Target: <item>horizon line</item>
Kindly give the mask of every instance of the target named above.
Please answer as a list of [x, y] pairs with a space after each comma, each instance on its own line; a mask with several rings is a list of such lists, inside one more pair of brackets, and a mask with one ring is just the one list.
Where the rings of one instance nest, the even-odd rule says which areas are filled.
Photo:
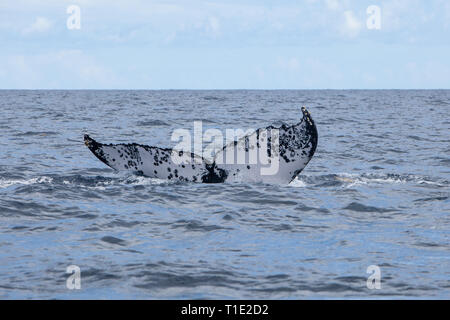
[[103, 88], [0, 88], [0, 91], [245, 91], [314, 91], [341, 91], [350, 90], [371, 91], [404, 90], [450, 90], [450, 88], [218, 88], [214, 89], [192, 88], [151, 88]]

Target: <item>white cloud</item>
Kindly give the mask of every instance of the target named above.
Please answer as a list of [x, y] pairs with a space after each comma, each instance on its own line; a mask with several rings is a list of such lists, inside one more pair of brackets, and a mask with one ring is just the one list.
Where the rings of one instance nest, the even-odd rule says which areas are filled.
[[336, 10], [340, 8], [340, 4], [338, 0], [326, 0], [326, 5], [328, 9], [332, 10]]
[[341, 33], [345, 36], [352, 38], [356, 37], [360, 32], [362, 28], [362, 24], [360, 20], [354, 15], [353, 11], [345, 11], [344, 14], [344, 22], [341, 29]]
[[8, 87], [13, 88], [38, 88], [49, 89], [78, 88], [82, 89], [87, 88], [110, 87], [114, 88], [120, 85], [117, 77], [112, 71], [106, 68], [94, 58], [86, 54], [80, 50], [60, 50], [41, 54], [22, 54], [0, 57], [0, 69], [5, 70], [5, 76], [0, 74], [0, 83], [8, 83]]
[[276, 83], [275, 88], [303, 88], [307, 89], [320, 88], [339, 88], [343, 84], [342, 67], [332, 62], [313, 57], [308, 53], [302, 52], [301, 55], [278, 57], [272, 67], [268, 65], [262, 72], [270, 74], [270, 78], [264, 79], [263, 85], [268, 88], [272, 87], [267, 83]]
[[207, 31], [211, 32], [213, 35], [217, 35], [219, 31], [220, 27], [220, 23], [218, 19], [216, 17], [212, 16], [213, 17], [209, 17], [208, 22], [209, 22], [207, 26]]
[[450, 29], [450, 3], [446, 3], [445, 5], [444, 14], [444, 25], [445, 29]]
[[48, 31], [52, 26], [52, 22], [46, 18], [44, 17], [37, 17], [33, 24], [23, 30], [22, 34], [38, 33], [42, 33]]
[[281, 69], [293, 72], [299, 70], [300, 66], [299, 60], [297, 58], [293, 57], [289, 58], [278, 58], [276, 64], [276, 66], [280, 68]]
[[446, 84], [448, 81], [448, 74], [450, 74], [450, 66], [447, 64], [439, 61], [425, 60], [423, 61], [414, 61], [406, 62], [404, 67], [402, 66], [405, 74], [406, 74], [411, 87], [416, 88], [446, 88]]

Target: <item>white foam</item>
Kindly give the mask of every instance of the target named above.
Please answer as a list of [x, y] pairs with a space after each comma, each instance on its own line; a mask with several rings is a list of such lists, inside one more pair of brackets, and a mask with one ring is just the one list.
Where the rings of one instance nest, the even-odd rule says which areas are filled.
[[366, 177], [360, 176], [356, 174], [341, 173], [335, 178], [338, 180], [345, 183], [349, 184], [345, 186], [348, 188], [359, 185], [365, 185], [373, 183], [382, 184], [387, 183], [391, 184], [398, 183], [405, 183], [405, 181], [400, 179], [396, 179], [391, 177]]
[[306, 187], [306, 183], [298, 178], [294, 179], [289, 185], [289, 186], [296, 187]]
[[427, 180], [423, 177], [411, 175], [385, 176], [362, 176], [358, 174], [343, 173], [339, 173], [336, 178], [337, 180], [349, 184], [345, 186], [348, 188], [359, 185], [378, 184], [403, 184], [409, 182], [413, 182], [419, 184], [424, 184], [439, 185], [439, 183]]
[[53, 178], [45, 176], [41, 176], [43, 177], [38, 177], [25, 180], [23, 179], [8, 179], [0, 178], [0, 188], [5, 188], [16, 185], [28, 185], [42, 183], [51, 183], [53, 180]]
[[130, 177], [125, 177], [117, 179], [113, 179], [108, 181], [99, 181], [93, 186], [86, 185], [82, 183], [72, 182], [67, 180], [63, 180], [64, 185], [75, 185], [89, 189], [94, 190], [106, 190], [107, 187], [113, 186], [124, 185], [136, 186], [143, 185], [141, 186], [150, 185], [161, 184], [167, 182], [167, 181], [159, 179], [140, 176], [134, 176]]
[[142, 176], [138, 176], [133, 178], [136, 181], [131, 181], [128, 183], [129, 185], [138, 186], [143, 185], [141, 186], [150, 185], [155, 185], [160, 184], [167, 183], [167, 180], [160, 179], [156, 178], [151, 178]]

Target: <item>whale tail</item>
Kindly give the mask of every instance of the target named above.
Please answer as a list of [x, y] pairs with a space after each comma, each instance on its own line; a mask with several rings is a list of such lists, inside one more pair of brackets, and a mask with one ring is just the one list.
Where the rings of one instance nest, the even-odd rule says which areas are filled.
[[[135, 172], [149, 177], [172, 180], [211, 183], [230, 181], [238, 181], [286, 184], [292, 181], [304, 168], [314, 155], [318, 141], [318, 135], [316, 126], [308, 110], [302, 106], [302, 117], [299, 123], [289, 126], [284, 124], [279, 127], [271, 126], [259, 129], [225, 146], [215, 155], [212, 163], [199, 156], [189, 152], [132, 143], [128, 144], [105, 144], [97, 142], [88, 135], [84, 134], [84, 143], [97, 158], [108, 166], [116, 170], [125, 170]], [[180, 163], [179, 158], [184, 159]]]

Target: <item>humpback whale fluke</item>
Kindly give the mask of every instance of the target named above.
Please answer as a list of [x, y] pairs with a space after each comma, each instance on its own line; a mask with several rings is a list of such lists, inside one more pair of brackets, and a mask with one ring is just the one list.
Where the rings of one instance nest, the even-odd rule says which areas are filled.
[[[318, 140], [317, 128], [307, 109], [302, 106], [302, 118], [300, 122], [294, 125], [288, 126], [284, 124], [279, 127], [271, 126], [257, 130], [222, 148], [211, 161], [189, 152], [132, 143], [126, 144], [103, 144], [96, 141], [85, 133], [84, 138], [85, 144], [99, 160], [115, 170], [124, 170], [138, 173], [149, 177], [162, 179], [209, 183], [218, 183], [228, 181], [259, 182], [268, 183], [286, 184], [292, 181], [304, 168], [313, 156], [317, 146]], [[246, 161], [236, 161], [239, 156]], [[249, 158], [256, 161], [250, 162]], [[179, 156], [178, 160], [174, 156]], [[179, 161], [182, 157], [183, 161]], [[269, 166], [271, 170], [267, 170]]]

